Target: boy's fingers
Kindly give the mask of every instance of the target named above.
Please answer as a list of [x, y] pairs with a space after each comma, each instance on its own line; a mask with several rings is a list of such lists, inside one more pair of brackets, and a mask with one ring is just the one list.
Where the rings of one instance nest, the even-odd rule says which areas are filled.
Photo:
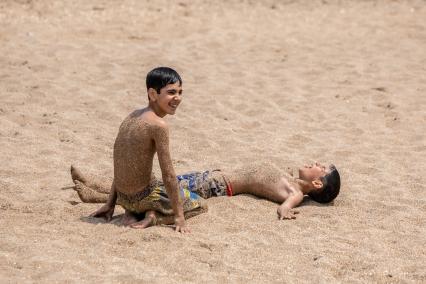
[[293, 213], [295, 214], [299, 214], [301, 212], [298, 210], [294, 210]]
[[189, 233], [191, 232], [189, 228], [185, 227], [176, 226], [175, 231], [182, 233]]
[[74, 189], [75, 191], [75, 185], [71, 186], [62, 187], [61, 190]]

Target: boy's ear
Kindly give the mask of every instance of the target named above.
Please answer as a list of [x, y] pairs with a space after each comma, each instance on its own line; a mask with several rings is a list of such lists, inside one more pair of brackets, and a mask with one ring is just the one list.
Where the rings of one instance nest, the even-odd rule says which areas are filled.
[[151, 101], [156, 101], [158, 93], [157, 92], [154, 88], [149, 88], [148, 91], [148, 96]]
[[313, 184], [314, 188], [319, 189], [323, 187], [323, 184], [321, 180], [317, 179], [313, 181], [312, 182], [312, 186]]

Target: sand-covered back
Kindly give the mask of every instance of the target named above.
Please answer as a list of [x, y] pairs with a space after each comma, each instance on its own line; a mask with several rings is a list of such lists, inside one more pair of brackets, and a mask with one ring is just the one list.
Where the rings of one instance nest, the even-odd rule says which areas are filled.
[[[0, 9], [0, 283], [42, 282], [87, 282], [142, 283], [267, 282], [291, 283], [366, 282], [426, 282], [426, 177], [426, 1], [271, 1], [89, 1], [3, 1]], [[131, 111], [146, 105], [145, 74], [156, 66], [171, 66], [183, 77], [184, 99], [175, 116], [166, 118], [171, 128], [171, 151], [176, 173], [213, 168], [232, 169], [255, 163], [270, 163], [278, 168], [295, 167], [314, 160], [335, 163], [342, 176], [341, 193], [332, 205], [323, 205], [307, 200], [300, 208], [298, 219], [278, 222], [275, 203], [247, 196], [223, 197], [208, 200], [209, 212], [188, 220], [193, 234], [182, 235], [167, 227], [155, 227], [142, 231], [116, 225], [87, 217], [100, 205], [80, 203], [75, 191], [59, 189], [70, 184], [69, 165], [75, 164], [85, 171], [112, 178], [112, 147], [120, 122]], [[123, 209], [117, 209], [116, 214], [119, 218]]]

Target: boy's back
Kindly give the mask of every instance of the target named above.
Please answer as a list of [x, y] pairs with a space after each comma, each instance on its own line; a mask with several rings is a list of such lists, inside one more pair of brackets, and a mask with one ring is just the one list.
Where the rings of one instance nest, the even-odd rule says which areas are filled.
[[146, 190], [149, 184], [152, 170], [153, 158], [156, 150], [152, 135], [159, 126], [148, 110], [145, 109], [141, 110], [137, 110], [130, 114], [122, 123], [115, 141], [114, 148], [114, 179], [116, 191], [132, 195], [132, 194]]

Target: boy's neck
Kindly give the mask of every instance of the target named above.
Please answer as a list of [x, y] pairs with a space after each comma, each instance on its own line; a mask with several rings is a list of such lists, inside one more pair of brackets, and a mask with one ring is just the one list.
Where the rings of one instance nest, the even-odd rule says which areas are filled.
[[149, 101], [148, 108], [148, 109], [152, 111], [158, 116], [162, 118], [168, 114], [164, 112], [160, 109], [160, 108], [155, 102]]
[[296, 187], [305, 195], [306, 195], [315, 190], [315, 187], [312, 186], [312, 184], [306, 181], [299, 178], [295, 178], [294, 181]]

